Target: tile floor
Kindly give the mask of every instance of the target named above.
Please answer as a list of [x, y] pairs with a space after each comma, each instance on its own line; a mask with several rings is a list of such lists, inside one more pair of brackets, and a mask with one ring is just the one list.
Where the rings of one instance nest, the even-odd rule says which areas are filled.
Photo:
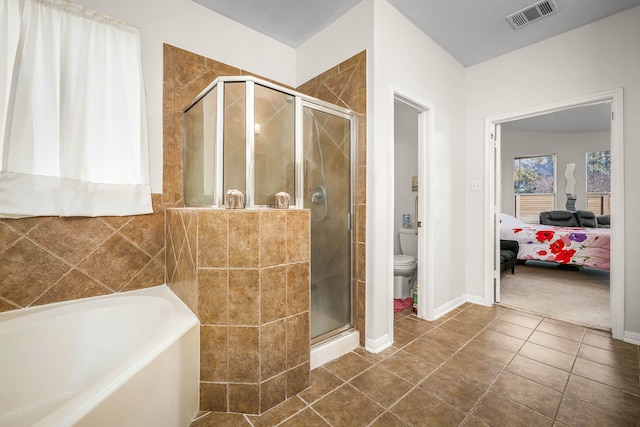
[[229, 426], [333, 426], [338, 427], [373, 426], [508, 426], [640, 426], [639, 347], [611, 339], [611, 334], [496, 306], [490, 308], [466, 304], [434, 322], [427, 322], [413, 315], [410, 308], [395, 315], [395, 345], [379, 354], [370, 354], [360, 348], [311, 371], [311, 387], [260, 416], [219, 413], [202, 414], [190, 427]]

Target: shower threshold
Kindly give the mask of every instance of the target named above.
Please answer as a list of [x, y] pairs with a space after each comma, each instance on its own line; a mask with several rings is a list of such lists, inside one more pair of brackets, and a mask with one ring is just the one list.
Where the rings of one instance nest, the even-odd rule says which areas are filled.
[[352, 328], [315, 344], [311, 346], [310, 365], [310, 369], [314, 369], [341, 356], [350, 352], [359, 347], [359, 334], [357, 330]]

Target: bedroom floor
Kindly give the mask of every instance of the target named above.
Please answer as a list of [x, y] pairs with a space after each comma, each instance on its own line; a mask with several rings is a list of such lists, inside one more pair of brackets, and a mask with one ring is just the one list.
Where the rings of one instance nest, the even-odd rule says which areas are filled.
[[581, 271], [564, 269], [558, 264], [527, 260], [525, 264], [516, 264], [515, 269], [515, 274], [501, 274], [501, 305], [534, 313], [573, 323], [590, 326], [597, 329], [610, 330], [610, 275], [608, 271], [585, 268]]
[[492, 307], [465, 304], [437, 321], [428, 322], [415, 317], [409, 308], [395, 314], [395, 346], [377, 355], [358, 349], [311, 372], [311, 387], [260, 416], [219, 413], [204, 414], [192, 423], [191, 427], [226, 426], [447, 426], [517, 425], [530, 426], [636, 425], [640, 415], [639, 347], [612, 339], [608, 333], [496, 306]]

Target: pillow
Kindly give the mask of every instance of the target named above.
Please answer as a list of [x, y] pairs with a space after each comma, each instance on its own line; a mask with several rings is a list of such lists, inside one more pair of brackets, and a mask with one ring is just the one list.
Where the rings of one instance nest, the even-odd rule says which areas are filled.
[[508, 214], [502, 213], [500, 215], [500, 220], [501, 228], [503, 227], [512, 229], [515, 228], [519, 228], [527, 225], [520, 220]]

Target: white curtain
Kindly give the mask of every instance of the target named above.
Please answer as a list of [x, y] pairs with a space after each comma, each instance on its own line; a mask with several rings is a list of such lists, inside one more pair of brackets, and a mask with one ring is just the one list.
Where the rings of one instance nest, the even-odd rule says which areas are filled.
[[0, 70], [7, 78], [0, 81], [0, 133], [1, 141], [0, 162], [0, 217], [49, 216], [113, 216], [152, 213], [149, 179], [146, 110], [141, 61], [139, 31], [117, 20], [63, 0], [2, 0], [0, 8]]

